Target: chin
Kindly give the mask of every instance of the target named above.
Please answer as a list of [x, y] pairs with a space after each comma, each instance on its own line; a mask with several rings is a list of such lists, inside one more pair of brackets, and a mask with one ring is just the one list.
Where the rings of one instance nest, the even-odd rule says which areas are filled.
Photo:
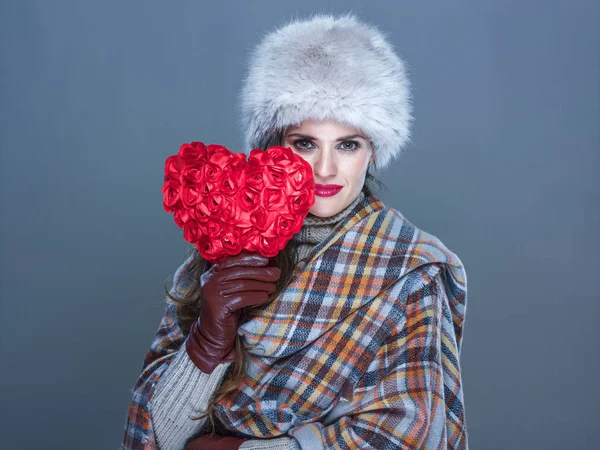
[[324, 218], [333, 216], [343, 210], [343, 208], [340, 208], [336, 205], [331, 205], [323, 204], [324, 202], [319, 199], [316, 199], [314, 204], [309, 211], [309, 213], [315, 216]]

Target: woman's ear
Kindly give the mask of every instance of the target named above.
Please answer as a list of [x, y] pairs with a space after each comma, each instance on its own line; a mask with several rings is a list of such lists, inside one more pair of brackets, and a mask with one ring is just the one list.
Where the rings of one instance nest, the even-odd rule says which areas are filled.
[[372, 152], [372, 153], [369, 160], [369, 166], [367, 167], [371, 168], [371, 165], [375, 175], [379, 174], [378, 173], [375, 156], [374, 152]]

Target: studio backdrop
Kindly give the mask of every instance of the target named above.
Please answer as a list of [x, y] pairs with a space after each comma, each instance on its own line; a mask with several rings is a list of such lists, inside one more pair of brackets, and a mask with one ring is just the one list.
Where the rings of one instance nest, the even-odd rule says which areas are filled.
[[461, 257], [468, 277], [468, 302], [461, 361], [470, 449], [591, 449], [597, 447], [600, 297], [597, 285], [600, 218], [599, 166], [600, 142], [600, 9], [598, 1], [473, 0], [412, 2], [406, 1], [136, 1], [14, 0], [0, 4], [0, 199], [0, 321], [1, 379], [0, 446], [4, 449], [108, 449], [120, 446], [132, 389], [164, 308], [164, 287], [184, 258], [187, 242], [162, 205], [163, 162], [185, 142], [219, 143], [234, 151], [242, 151], [238, 97], [251, 49], [266, 32], [288, 20], [313, 14], [352, 12], [383, 30], [407, 64], [414, 95], [414, 129], [405, 153], [381, 173], [382, 200], [420, 228], [436, 236]]

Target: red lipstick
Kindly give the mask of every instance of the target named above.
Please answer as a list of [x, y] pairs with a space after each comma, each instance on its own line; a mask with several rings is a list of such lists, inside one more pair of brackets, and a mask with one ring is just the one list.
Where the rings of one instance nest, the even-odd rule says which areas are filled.
[[344, 186], [332, 184], [316, 184], [316, 189], [315, 194], [318, 196], [324, 197], [328, 197], [336, 195], [343, 187]]

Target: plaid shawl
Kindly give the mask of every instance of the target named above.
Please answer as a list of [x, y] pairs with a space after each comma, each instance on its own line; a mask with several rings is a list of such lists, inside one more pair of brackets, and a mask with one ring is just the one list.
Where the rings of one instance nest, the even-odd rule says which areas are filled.
[[[303, 448], [443, 449], [467, 449], [467, 435], [459, 359], [466, 307], [466, 275], [461, 261], [438, 238], [415, 227], [398, 211], [387, 207], [369, 194], [336, 227], [325, 241], [319, 244], [299, 263], [288, 287], [257, 317], [240, 326], [239, 332], [247, 342], [256, 346], [250, 353], [247, 374], [240, 387], [216, 404], [216, 412], [222, 424], [233, 432], [257, 438], [270, 438], [286, 435], [295, 437]], [[145, 359], [143, 372], [135, 386], [123, 448], [155, 448], [148, 406], [153, 386], [185, 339], [180, 330], [173, 310], [168, 306], [157, 335]], [[174, 288], [186, 278], [181, 276], [185, 262], [176, 272]]]

